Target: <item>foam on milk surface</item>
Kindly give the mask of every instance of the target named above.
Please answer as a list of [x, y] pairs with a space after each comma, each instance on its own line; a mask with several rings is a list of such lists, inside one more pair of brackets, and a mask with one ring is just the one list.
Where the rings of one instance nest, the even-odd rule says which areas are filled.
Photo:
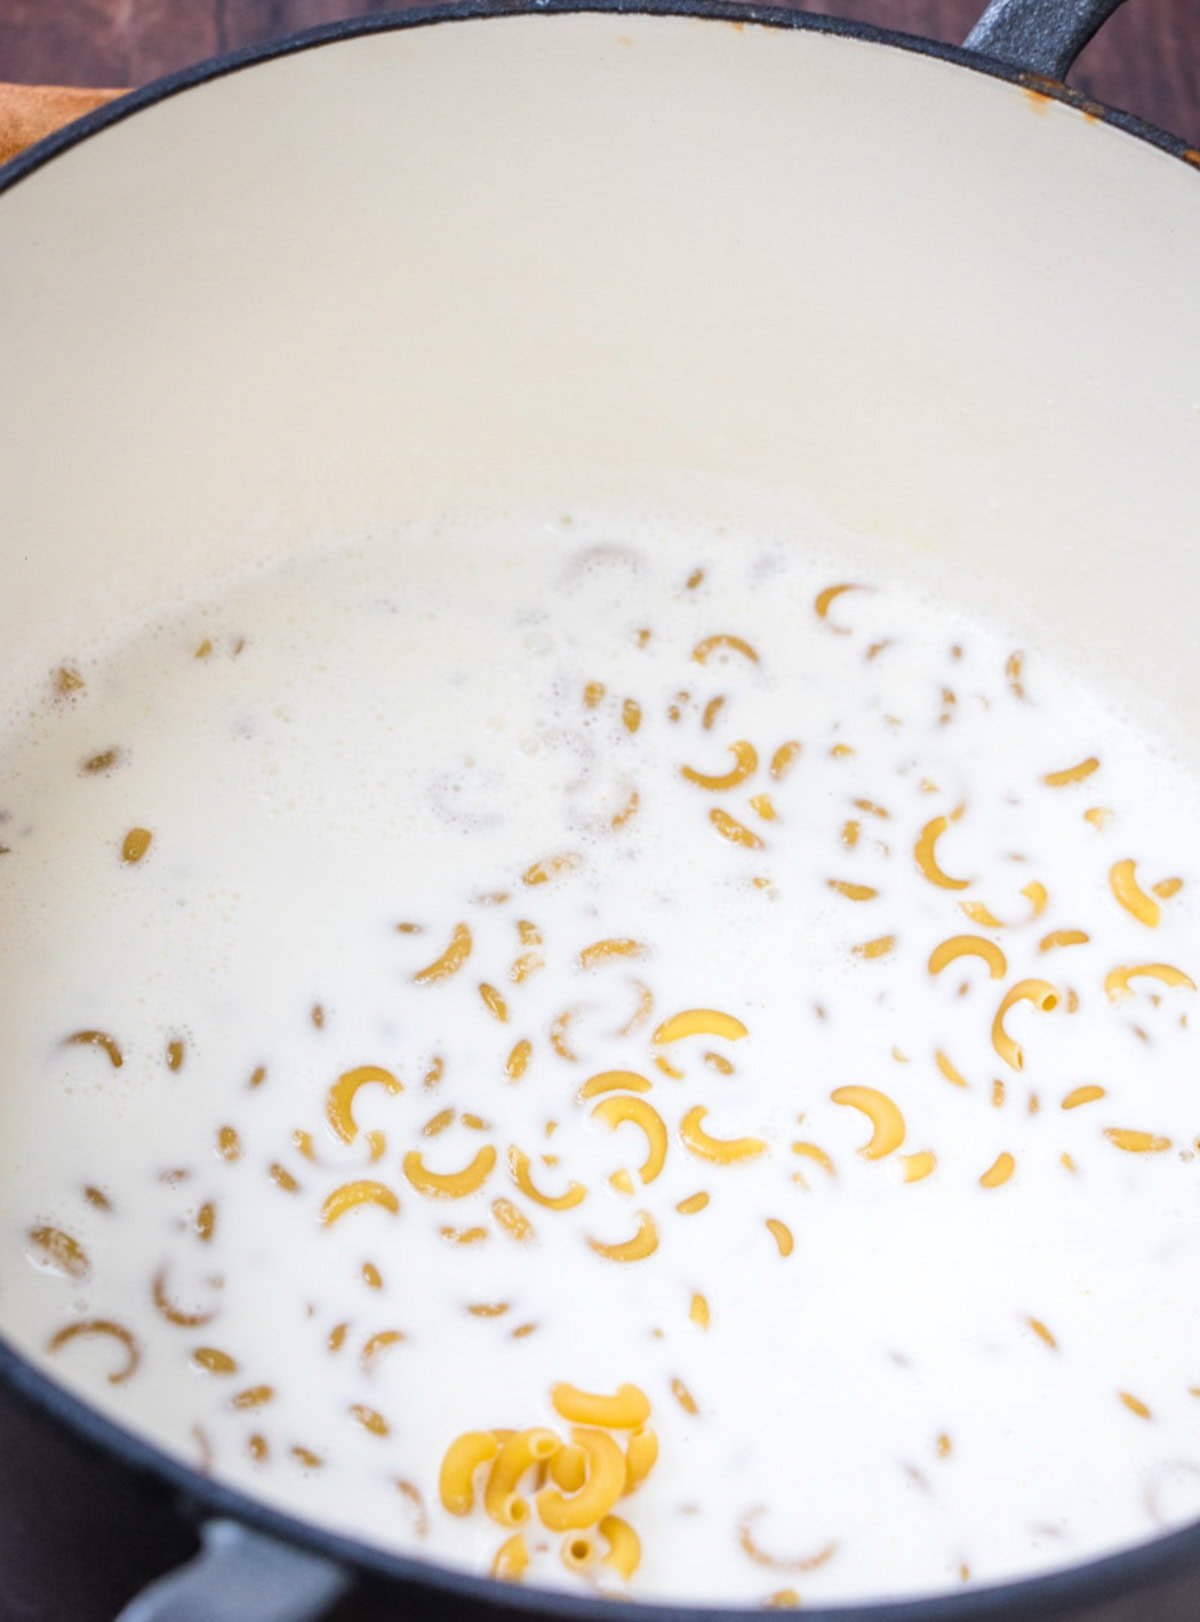
[[[485, 1571], [512, 1528], [447, 1513], [437, 1498], [441, 1456], [460, 1431], [566, 1425], [548, 1399], [556, 1380], [607, 1393], [630, 1381], [649, 1396], [660, 1458], [643, 1486], [615, 1506], [642, 1539], [634, 1594], [757, 1604], [924, 1593], [1057, 1567], [1135, 1540], [1200, 1511], [1200, 1371], [1195, 1362], [1195, 991], [1152, 974], [1112, 982], [1114, 968], [1200, 970], [1192, 849], [1197, 789], [1180, 768], [1050, 660], [896, 582], [804, 544], [581, 518], [398, 537], [303, 560], [232, 587], [78, 667], [84, 686], [41, 703], [0, 754], [0, 965], [8, 1011], [0, 1043], [0, 1327], [17, 1346], [120, 1420], [249, 1492], [373, 1542]], [[575, 1576], [535, 1514], [524, 1528], [532, 1581], [621, 1587], [611, 1569]], [[666, 1160], [647, 1180], [648, 1132], [595, 1113], [603, 1098], [640, 1098], [666, 1126]], [[479, 1188], [457, 1199], [423, 1192], [410, 1154], [437, 1177], [467, 1168], [495, 1156]], [[330, 1123], [330, 1088], [360, 1065], [385, 1069], [354, 1094], [350, 1142]], [[1128, 860], [1154, 925], [1122, 906], [1110, 875]], [[727, 1015], [728, 1023], [671, 1041], [667, 1021], [689, 1009]], [[366, 1182], [390, 1195], [329, 1218], [338, 1191]], [[1053, 1008], [1022, 998], [993, 1026], [1005, 994], [1028, 981], [1053, 988]], [[883, 1096], [903, 1120], [902, 1144], [863, 1114]], [[588, 1079], [617, 1070], [647, 1082], [578, 1097]], [[708, 1158], [705, 1139], [758, 1141], [743, 1159]], [[962, 935], [977, 947], [931, 973], [938, 944]], [[137, 1367], [111, 1332], [60, 1334], [100, 1320], [133, 1338]], [[121, 860], [133, 828], [153, 835], [140, 861]], [[423, 976], [467, 930], [470, 953]], [[1043, 780], [1094, 757], [1099, 766], [1057, 786]], [[634, 1240], [648, 1253], [623, 1262], [603, 1252]]]

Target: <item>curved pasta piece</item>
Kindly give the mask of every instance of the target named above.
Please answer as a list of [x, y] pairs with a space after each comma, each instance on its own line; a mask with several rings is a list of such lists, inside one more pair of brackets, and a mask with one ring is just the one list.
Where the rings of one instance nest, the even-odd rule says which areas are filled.
[[1053, 949], [1063, 948], [1074, 945], [1086, 944], [1090, 938], [1086, 932], [1078, 929], [1060, 929], [1048, 933], [1039, 943], [1039, 953], [1045, 953]]
[[571, 1423], [607, 1429], [639, 1430], [646, 1422], [652, 1413], [650, 1401], [638, 1386], [628, 1383], [621, 1384], [613, 1395], [590, 1392], [566, 1382], [558, 1382], [550, 1388], [551, 1403], [557, 1413]]
[[697, 1105], [686, 1112], [679, 1125], [679, 1136], [687, 1150], [699, 1158], [714, 1164], [730, 1164], [752, 1159], [766, 1152], [768, 1145], [764, 1140], [754, 1137], [743, 1137], [730, 1140], [711, 1137], [703, 1129], [702, 1124], [708, 1113], [704, 1106]]
[[[963, 901], [959, 903], [962, 911], [971, 921], [984, 928], [998, 929], [1017, 926], [1007, 924], [999, 918], [983, 903], [974, 901]], [[1030, 921], [1036, 920], [1045, 909], [1048, 902], [1048, 893], [1042, 884], [1035, 880], [1022, 887], [1020, 893], [1030, 901], [1031, 909]]]
[[455, 925], [450, 942], [441, 955], [423, 969], [413, 975], [413, 981], [418, 984], [433, 983], [447, 979], [460, 970], [468, 959], [473, 948], [472, 932], [464, 921]]
[[971, 881], [950, 876], [940, 865], [937, 854], [937, 842], [953, 822], [961, 817], [963, 811], [960, 807], [948, 816], [942, 815], [931, 819], [922, 829], [914, 845], [914, 859], [918, 869], [928, 881], [942, 888], [956, 890], [968, 888]]
[[874, 887], [843, 880], [831, 879], [825, 881], [828, 888], [855, 902], [862, 902], [877, 898], [879, 891]]
[[544, 1525], [551, 1531], [562, 1532], [578, 1530], [592, 1526], [609, 1514], [625, 1490], [627, 1475], [626, 1458], [613, 1438], [601, 1430], [576, 1425], [571, 1432], [571, 1442], [584, 1452], [586, 1464], [585, 1484], [570, 1497], [557, 1488], [546, 1487], [536, 1495], [537, 1511]]
[[1159, 925], [1161, 918], [1161, 908], [1157, 900], [1141, 888], [1136, 879], [1134, 861], [1126, 858], [1112, 865], [1109, 876], [1110, 887], [1114, 897], [1122, 908], [1143, 925], [1153, 928]]
[[124, 1057], [120, 1045], [109, 1033], [96, 1029], [86, 1029], [75, 1032], [64, 1038], [63, 1046], [88, 1046], [97, 1048], [105, 1054], [114, 1069], [121, 1068], [124, 1062]]
[[1070, 1110], [1104, 1098], [1106, 1094], [1106, 1089], [1096, 1085], [1082, 1085], [1075, 1088], [1064, 1097], [1060, 1107], [1064, 1110]]
[[424, 1164], [421, 1152], [415, 1150], [407, 1152], [403, 1159], [404, 1174], [415, 1189], [426, 1197], [450, 1199], [459, 1199], [474, 1193], [483, 1187], [495, 1166], [497, 1157], [495, 1148], [489, 1144], [482, 1147], [465, 1167], [453, 1173], [439, 1173], [429, 1170]]
[[444, 1508], [450, 1513], [459, 1516], [469, 1515], [474, 1507], [474, 1476], [480, 1468], [494, 1459], [500, 1450], [500, 1442], [491, 1431], [470, 1431], [461, 1434], [451, 1442], [442, 1460], [439, 1477], [439, 1495]]
[[920, 1181], [931, 1175], [936, 1168], [937, 1161], [934, 1152], [927, 1149], [899, 1157], [903, 1169], [903, 1182], [910, 1183]]
[[620, 1517], [610, 1514], [601, 1518], [598, 1530], [609, 1546], [601, 1562], [612, 1569], [625, 1581], [630, 1580], [638, 1568], [641, 1558], [641, 1545], [639, 1537], [630, 1524]]
[[659, 1241], [657, 1224], [648, 1212], [640, 1210], [637, 1214], [637, 1231], [631, 1239], [616, 1243], [605, 1243], [588, 1236], [587, 1243], [592, 1250], [606, 1259], [617, 1262], [628, 1263], [646, 1259], [657, 1250]]
[[169, 1322], [177, 1326], [189, 1328], [202, 1327], [212, 1322], [218, 1314], [219, 1306], [207, 1312], [187, 1313], [175, 1305], [168, 1296], [166, 1283], [167, 1267], [165, 1263], [156, 1272], [152, 1281], [152, 1299], [156, 1310]]
[[493, 1559], [491, 1567], [491, 1576], [497, 1580], [517, 1583], [522, 1581], [529, 1564], [529, 1555], [524, 1536], [520, 1533], [514, 1533], [499, 1546]]
[[940, 1072], [951, 1084], [963, 1089], [969, 1089], [969, 1084], [942, 1050], [935, 1050], [935, 1061]]
[[649, 1092], [652, 1088], [652, 1083], [639, 1073], [625, 1070], [614, 1070], [596, 1073], [581, 1086], [576, 1095], [577, 1099], [581, 1101], [616, 1091], [634, 1092], [639, 1094]]
[[829, 619], [829, 612], [834, 602], [842, 596], [851, 592], [869, 589], [853, 583], [841, 583], [825, 588], [816, 595], [813, 606], [816, 616], [825, 623], [830, 631], [840, 635], [847, 635], [851, 632], [848, 627], [836, 624]]
[[372, 1334], [364, 1344], [360, 1353], [360, 1365], [365, 1373], [370, 1373], [378, 1356], [387, 1349], [405, 1341], [406, 1337], [403, 1331], [395, 1329], [385, 1329]]
[[979, 1179], [980, 1185], [988, 1190], [1002, 1186], [1010, 1180], [1016, 1169], [1016, 1162], [1011, 1154], [1003, 1151]]
[[725, 650], [738, 653], [754, 664], [759, 662], [759, 656], [756, 650], [742, 638], [731, 634], [714, 634], [699, 641], [692, 650], [691, 660], [705, 665], [714, 652]]
[[902, 1145], [906, 1136], [906, 1124], [901, 1110], [889, 1096], [875, 1088], [863, 1086], [845, 1086], [834, 1090], [830, 1096], [834, 1103], [855, 1109], [866, 1116], [872, 1126], [872, 1137], [858, 1151], [864, 1158], [874, 1160], [884, 1158]]
[[633, 1494], [649, 1475], [657, 1461], [658, 1453], [658, 1442], [656, 1433], [647, 1425], [632, 1433], [627, 1444], [625, 1461], [626, 1473], [623, 1497]]
[[890, 934], [855, 945], [852, 949], [853, 955], [868, 959], [876, 959], [889, 954], [895, 948], [896, 938]]
[[1111, 1002], [1133, 993], [1129, 983], [1134, 978], [1142, 977], [1155, 979], [1167, 986], [1195, 990], [1195, 983], [1186, 973], [1172, 965], [1163, 963], [1148, 963], [1119, 966], [1110, 971], [1105, 980], [1105, 990]]
[[994, 1049], [1011, 1068], [1020, 1072], [1024, 1065], [1024, 1049], [1005, 1029], [1004, 1020], [1010, 1009], [1019, 1002], [1028, 1001], [1041, 1012], [1050, 1012], [1058, 1005], [1059, 997], [1055, 987], [1044, 979], [1028, 978], [1014, 984], [1002, 1000], [992, 1023], [991, 1038]]
[[40, 1225], [29, 1230], [28, 1238], [41, 1254], [47, 1264], [61, 1275], [78, 1281], [87, 1277], [91, 1270], [90, 1260], [82, 1245], [67, 1232], [52, 1226]]
[[528, 1519], [528, 1505], [517, 1493], [517, 1488], [526, 1473], [551, 1459], [561, 1445], [559, 1437], [546, 1427], [531, 1427], [506, 1436], [492, 1465], [485, 1486], [483, 1500], [485, 1510], [492, 1519], [504, 1526], [518, 1526]]
[[580, 952], [578, 961], [581, 968], [587, 970], [607, 961], [615, 959], [625, 960], [644, 958], [647, 954], [647, 947], [642, 943], [632, 938], [611, 938], [598, 941], [586, 947]]
[[572, 1181], [561, 1195], [549, 1196], [535, 1186], [531, 1176], [531, 1161], [529, 1156], [516, 1145], [510, 1145], [508, 1153], [508, 1165], [513, 1182], [526, 1197], [547, 1208], [557, 1210], [566, 1210], [576, 1207], [586, 1198], [587, 1190], [583, 1184]]
[[1073, 766], [1046, 774], [1041, 781], [1049, 787], [1063, 787], [1086, 780], [1098, 770], [1100, 765], [1099, 759], [1093, 756], [1084, 759]]
[[936, 975], [940, 973], [951, 963], [964, 956], [971, 955], [978, 957], [986, 964], [993, 979], [1002, 978], [1007, 970], [1007, 961], [1003, 952], [998, 946], [982, 937], [971, 935], [957, 935], [941, 942], [931, 953], [928, 964], [929, 973]]
[[702, 773], [687, 765], [680, 766], [680, 773], [685, 779], [706, 790], [715, 792], [735, 788], [752, 776], [757, 769], [758, 757], [755, 747], [749, 741], [741, 740], [728, 746], [728, 752], [733, 755], [735, 764], [727, 773], [709, 775]]
[[586, 1478], [587, 1468], [587, 1460], [584, 1451], [570, 1442], [562, 1445], [549, 1462], [549, 1475], [551, 1480], [565, 1492], [574, 1493], [580, 1488]]
[[816, 1144], [808, 1141], [801, 1140], [792, 1143], [791, 1148], [793, 1153], [816, 1163], [832, 1178], [836, 1177], [836, 1168], [833, 1161], [826, 1151]]
[[612, 1095], [601, 1099], [592, 1109], [591, 1116], [614, 1130], [627, 1123], [637, 1126], [647, 1138], [648, 1154], [638, 1171], [642, 1184], [649, 1184], [659, 1176], [664, 1166], [668, 1147], [668, 1133], [665, 1123], [657, 1110], [642, 1098], [620, 1095]]
[[492, 1202], [492, 1213], [498, 1223], [514, 1239], [523, 1244], [535, 1238], [533, 1226], [528, 1217], [511, 1201], [505, 1198], [498, 1198]]
[[781, 1257], [786, 1258], [792, 1254], [795, 1242], [793, 1234], [787, 1224], [776, 1218], [767, 1218], [764, 1224], [774, 1239]]
[[734, 1016], [712, 1009], [688, 1009], [675, 1014], [659, 1025], [653, 1034], [652, 1040], [653, 1046], [660, 1047], [696, 1035], [717, 1036], [733, 1041], [740, 1040], [749, 1034], [747, 1027]]
[[1105, 1130], [1104, 1135], [1115, 1147], [1129, 1153], [1162, 1153], [1172, 1148], [1172, 1139], [1140, 1131], [1120, 1128], [1110, 1128]]
[[124, 1326], [109, 1319], [90, 1319], [71, 1323], [55, 1332], [47, 1343], [46, 1352], [55, 1353], [78, 1338], [88, 1339], [102, 1337], [114, 1340], [122, 1346], [126, 1354], [124, 1366], [107, 1373], [107, 1381], [113, 1385], [122, 1384], [132, 1377], [141, 1362], [141, 1352], [134, 1335]]
[[837, 1552], [838, 1544], [834, 1541], [827, 1544], [815, 1554], [790, 1558], [774, 1556], [763, 1549], [753, 1536], [753, 1525], [766, 1511], [766, 1505], [759, 1505], [746, 1514], [739, 1526], [738, 1539], [743, 1550], [755, 1564], [774, 1571], [789, 1572], [811, 1572], [825, 1565]]
[[353, 1117], [353, 1104], [359, 1090], [368, 1085], [381, 1085], [391, 1097], [403, 1092], [403, 1085], [393, 1073], [378, 1065], [362, 1065], [344, 1072], [329, 1089], [326, 1106], [326, 1117], [337, 1136], [346, 1144], [353, 1142], [359, 1131]]
[[330, 1226], [350, 1211], [364, 1204], [376, 1205], [392, 1214], [399, 1213], [400, 1205], [397, 1195], [384, 1184], [373, 1180], [361, 1179], [339, 1186], [328, 1195], [321, 1208], [320, 1219], [323, 1225]]
[[478, 989], [482, 1002], [489, 1013], [501, 1023], [506, 1023], [509, 1018], [509, 1012], [507, 1004], [501, 993], [493, 986], [486, 982], [480, 984]]
[[522, 882], [527, 886], [532, 887], [547, 883], [577, 871], [583, 864], [583, 858], [575, 852], [563, 852], [533, 863], [522, 875]]
[[769, 769], [771, 777], [777, 781], [784, 780], [802, 751], [802, 746], [798, 740], [788, 740], [777, 748], [771, 758]]
[[729, 813], [718, 807], [713, 807], [709, 813], [709, 819], [718, 834], [729, 842], [748, 849], [764, 849], [764, 843], [760, 836]]

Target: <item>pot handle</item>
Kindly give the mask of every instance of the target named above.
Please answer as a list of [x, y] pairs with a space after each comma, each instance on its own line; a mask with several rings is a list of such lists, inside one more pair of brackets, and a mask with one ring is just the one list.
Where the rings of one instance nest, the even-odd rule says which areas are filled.
[[201, 1551], [193, 1560], [155, 1581], [122, 1610], [115, 1622], [225, 1622], [236, 1616], [253, 1617], [256, 1622], [314, 1622], [351, 1588], [349, 1575], [325, 1559], [297, 1550], [233, 1521], [218, 1519], [206, 1522], [201, 1529]]
[[992, 0], [965, 40], [965, 46], [993, 59], [1061, 81], [1081, 51], [1123, 0]]

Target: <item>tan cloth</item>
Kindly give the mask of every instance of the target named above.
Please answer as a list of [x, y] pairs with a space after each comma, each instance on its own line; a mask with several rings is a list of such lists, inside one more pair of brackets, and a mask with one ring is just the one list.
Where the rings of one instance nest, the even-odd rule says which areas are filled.
[[46, 86], [0, 84], [0, 162], [4, 162], [25, 148], [66, 124], [123, 93], [115, 89], [102, 90]]

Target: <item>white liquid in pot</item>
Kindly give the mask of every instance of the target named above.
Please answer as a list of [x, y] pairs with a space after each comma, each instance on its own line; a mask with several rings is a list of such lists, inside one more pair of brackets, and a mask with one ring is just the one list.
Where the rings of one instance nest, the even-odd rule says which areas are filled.
[[[1200, 1406], [1197, 1027], [1196, 784], [1051, 661], [844, 558], [741, 538], [576, 521], [413, 536], [308, 560], [240, 584], [73, 671], [12, 730], [0, 762], [0, 1066], [0, 1324], [15, 1344], [111, 1415], [250, 1493], [369, 1541], [485, 1572], [512, 1531], [476, 1508], [456, 1517], [439, 1502], [439, 1463], [460, 1431], [569, 1426], [550, 1403], [554, 1383], [646, 1394], [660, 1455], [644, 1484], [611, 1508], [642, 1541], [631, 1593], [762, 1604], [932, 1592], [1062, 1566], [1175, 1525], [1200, 1511]], [[568, 1572], [525, 1476], [527, 1581], [623, 1589], [613, 1566]]]

